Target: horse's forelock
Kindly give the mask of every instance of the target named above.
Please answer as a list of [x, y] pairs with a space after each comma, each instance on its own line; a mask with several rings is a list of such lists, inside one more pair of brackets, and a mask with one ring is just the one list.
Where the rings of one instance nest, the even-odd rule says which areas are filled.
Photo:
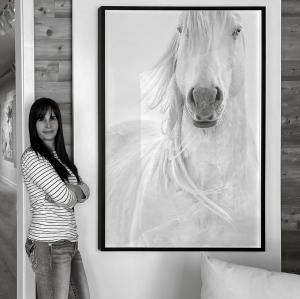
[[221, 29], [227, 25], [228, 21], [232, 20], [235, 22], [239, 22], [238, 14], [233, 13], [226, 11], [219, 10], [217, 11], [207, 11], [204, 10], [200, 11], [191, 11], [183, 12], [179, 19], [179, 26], [182, 27], [183, 34], [191, 35], [195, 34], [199, 37], [199, 34], [204, 38], [208, 39], [213, 36], [217, 33], [222, 31]]

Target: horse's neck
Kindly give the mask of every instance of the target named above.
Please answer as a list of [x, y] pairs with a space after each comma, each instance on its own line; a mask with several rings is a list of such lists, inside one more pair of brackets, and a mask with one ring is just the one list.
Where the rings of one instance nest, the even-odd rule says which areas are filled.
[[188, 118], [183, 117], [180, 135], [180, 142], [177, 142], [177, 148], [181, 150], [183, 159], [189, 174], [202, 188], [212, 188], [214, 184], [218, 185], [222, 184], [231, 176], [235, 175], [243, 162], [245, 145], [243, 139], [246, 132], [242, 133], [243, 127], [240, 122], [242, 121], [230, 122], [226, 119], [229, 115], [224, 115], [223, 122], [220, 123], [219, 126], [207, 129], [199, 129], [192, 125]]

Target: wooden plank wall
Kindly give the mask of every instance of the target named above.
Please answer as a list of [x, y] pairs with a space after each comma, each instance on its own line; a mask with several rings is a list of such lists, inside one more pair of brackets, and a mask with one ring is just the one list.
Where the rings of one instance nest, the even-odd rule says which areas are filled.
[[35, 54], [35, 98], [48, 97], [58, 102], [62, 113], [64, 135], [68, 153], [72, 156], [72, 64], [72, 0], [35, 0], [34, 5]]
[[282, 132], [281, 180], [282, 230], [282, 271], [300, 274], [300, 0], [282, 0], [282, 58], [282, 92], [281, 96], [282, 100]]

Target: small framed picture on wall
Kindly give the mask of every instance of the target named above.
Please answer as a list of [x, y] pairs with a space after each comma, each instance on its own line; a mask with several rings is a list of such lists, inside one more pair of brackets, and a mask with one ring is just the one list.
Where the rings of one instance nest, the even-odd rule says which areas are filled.
[[265, 167], [265, 86], [266, 79], [265, 64], [265, 7], [112, 7], [104, 6], [99, 8], [99, 183], [99, 250], [234, 250], [261, 251], [265, 249], [264, 233]]

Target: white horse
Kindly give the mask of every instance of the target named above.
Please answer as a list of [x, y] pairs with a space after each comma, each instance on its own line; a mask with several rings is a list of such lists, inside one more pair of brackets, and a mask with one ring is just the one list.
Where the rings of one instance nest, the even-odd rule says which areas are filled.
[[216, 10], [214, 11], [186, 11], [181, 14], [177, 31], [166, 53], [152, 70], [141, 75], [142, 99], [146, 101], [150, 109], [160, 108], [164, 116], [161, 128], [157, 128], [151, 121], [122, 123], [109, 129], [106, 135], [106, 207], [105, 233], [106, 247], [259, 247], [260, 221], [259, 174], [256, 167], [258, 159], [247, 117], [244, 90], [245, 47], [241, 21], [237, 12]]

